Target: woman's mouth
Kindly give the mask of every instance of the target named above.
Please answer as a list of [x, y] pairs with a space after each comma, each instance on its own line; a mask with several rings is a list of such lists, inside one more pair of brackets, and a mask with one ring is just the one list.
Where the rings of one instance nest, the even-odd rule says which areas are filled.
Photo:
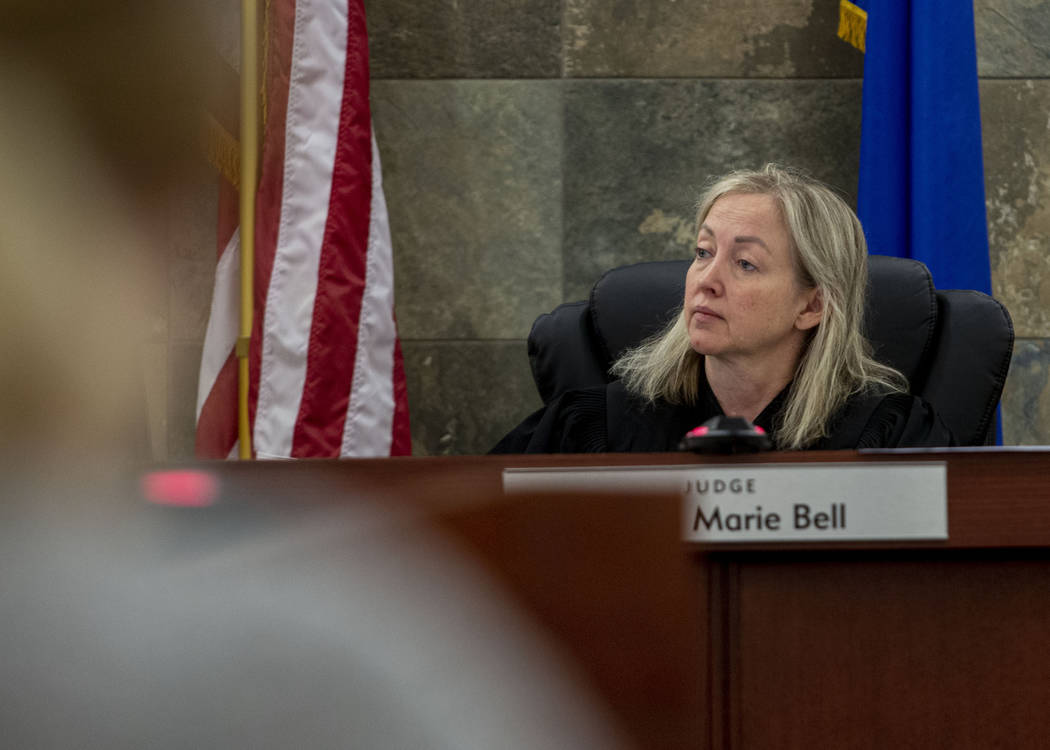
[[706, 306], [699, 306], [693, 308], [694, 315], [698, 315], [702, 319], [723, 319], [723, 316]]

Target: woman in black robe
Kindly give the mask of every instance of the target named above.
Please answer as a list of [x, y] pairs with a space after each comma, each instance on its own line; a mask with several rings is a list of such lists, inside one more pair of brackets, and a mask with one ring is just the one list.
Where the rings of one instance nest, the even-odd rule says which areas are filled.
[[867, 248], [860, 222], [845, 202], [824, 185], [797, 172], [770, 165], [758, 172], [733, 172], [712, 185], [700, 201], [695, 259], [687, 274], [683, 310], [663, 332], [622, 356], [611, 369], [620, 378], [606, 386], [568, 392], [524, 421], [498, 444], [493, 452], [674, 451], [685, 432], [719, 414], [742, 416], [766, 430], [778, 450], [953, 445], [951, 433], [922, 400], [908, 394], [906, 379], [897, 371], [873, 360], [861, 329], [867, 274]]

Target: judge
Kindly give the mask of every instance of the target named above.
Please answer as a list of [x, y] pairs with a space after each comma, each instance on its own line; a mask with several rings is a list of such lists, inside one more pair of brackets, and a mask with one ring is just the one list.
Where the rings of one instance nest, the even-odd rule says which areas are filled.
[[874, 360], [862, 330], [867, 271], [867, 248], [861, 224], [849, 206], [827, 186], [794, 170], [769, 165], [760, 171], [736, 171], [714, 182], [699, 201], [694, 259], [687, 273], [682, 311], [663, 331], [622, 356], [611, 369], [619, 379], [604, 386], [568, 392], [528, 418], [501, 441], [492, 452], [578, 452], [674, 450], [685, 433], [715, 415], [743, 416], [768, 432], [776, 449], [833, 449], [953, 445], [954, 438], [925, 402], [909, 394], [904, 375]]

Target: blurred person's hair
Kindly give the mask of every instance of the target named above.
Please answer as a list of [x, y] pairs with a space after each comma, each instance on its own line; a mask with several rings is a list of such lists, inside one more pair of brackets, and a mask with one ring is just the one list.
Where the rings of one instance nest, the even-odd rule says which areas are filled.
[[128, 450], [128, 406], [143, 411], [140, 344], [164, 324], [163, 295], [157, 291], [165, 269], [164, 207], [173, 190], [198, 174], [198, 137], [204, 94], [200, 50], [203, 26], [194, 3], [114, 0], [39, 2], [27, 0], [0, 0], [0, 95], [4, 104], [0, 111], [0, 259], [4, 269], [0, 334], [0, 387], [5, 394], [0, 411], [5, 437], [0, 443], [0, 453], [11, 461], [26, 456], [52, 458], [75, 449], [121, 451]]

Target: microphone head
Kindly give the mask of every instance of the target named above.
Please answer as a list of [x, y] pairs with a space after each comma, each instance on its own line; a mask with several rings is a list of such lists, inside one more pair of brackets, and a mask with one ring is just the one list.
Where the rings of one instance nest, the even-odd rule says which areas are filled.
[[700, 453], [746, 453], [772, 450], [772, 443], [766, 431], [743, 417], [719, 415], [710, 419], [687, 433], [679, 443], [679, 450], [688, 450]]

